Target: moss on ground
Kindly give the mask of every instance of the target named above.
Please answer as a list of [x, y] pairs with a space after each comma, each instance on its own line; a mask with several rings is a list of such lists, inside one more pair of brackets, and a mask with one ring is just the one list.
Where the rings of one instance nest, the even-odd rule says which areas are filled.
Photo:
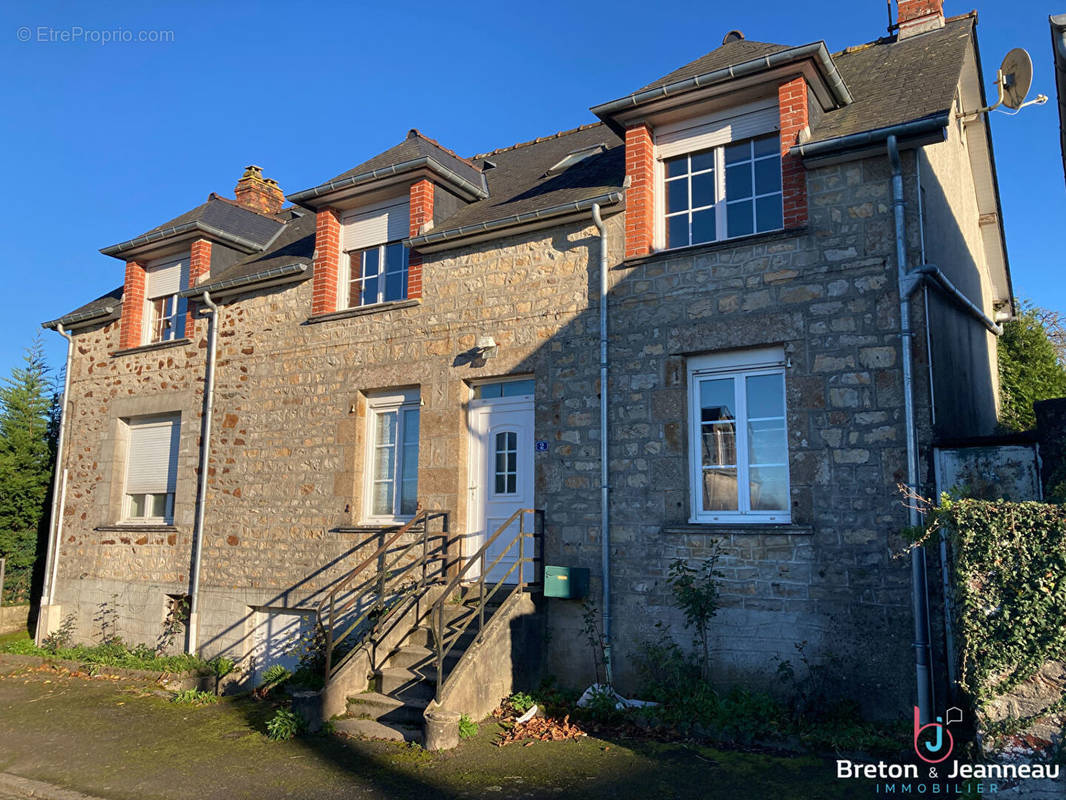
[[349, 740], [322, 734], [279, 743], [267, 739], [264, 726], [276, 708], [269, 702], [240, 697], [200, 708], [169, 703], [170, 694], [153, 685], [74, 677], [46, 665], [9, 671], [0, 677], [0, 769], [108, 798], [188, 798], [192, 800], [235, 800], [239, 798], [319, 798], [328, 795], [386, 798], [564, 797], [568, 798], [734, 798], [738, 797], [851, 798], [860, 787], [836, 781], [832, 764], [825, 760], [720, 750], [688, 744], [584, 738], [574, 741], [495, 746], [498, 725], [483, 722], [480, 734], [449, 753], [432, 753], [407, 745]]

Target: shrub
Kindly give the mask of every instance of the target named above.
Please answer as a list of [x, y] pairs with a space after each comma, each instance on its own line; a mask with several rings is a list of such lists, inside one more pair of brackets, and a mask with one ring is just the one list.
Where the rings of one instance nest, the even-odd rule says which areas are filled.
[[304, 731], [305, 726], [303, 719], [289, 709], [279, 709], [267, 723], [267, 730], [269, 738], [276, 741], [290, 740]]
[[479, 728], [478, 724], [474, 722], [465, 714], [460, 717], [459, 724], [459, 735], [460, 739], [470, 739], [474, 737], [478, 734]]
[[57, 654], [59, 650], [67, 648], [71, 644], [76, 626], [76, 615], [72, 613], [65, 616], [56, 630], [46, 636], [42, 643], [42, 649], [53, 655]]
[[514, 711], [519, 715], [523, 714], [536, 704], [535, 699], [530, 694], [519, 692], [512, 695], [509, 699], [510, 704]]

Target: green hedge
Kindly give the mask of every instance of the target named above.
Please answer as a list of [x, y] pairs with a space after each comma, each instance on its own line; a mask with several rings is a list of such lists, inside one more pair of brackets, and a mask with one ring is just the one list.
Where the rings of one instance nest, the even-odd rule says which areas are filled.
[[[1026, 502], [943, 499], [941, 506], [932, 512], [932, 524], [948, 529], [954, 558], [956, 641], [960, 654], [960, 684], [972, 695], [979, 709], [1032, 677], [1046, 661], [1066, 659], [1066, 506]], [[1058, 702], [1049, 712], [1063, 706]]]

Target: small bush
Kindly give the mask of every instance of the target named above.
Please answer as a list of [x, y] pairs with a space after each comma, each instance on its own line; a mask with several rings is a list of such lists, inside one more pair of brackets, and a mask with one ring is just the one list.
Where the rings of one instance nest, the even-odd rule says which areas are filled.
[[510, 704], [513, 710], [519, 715], [523, 714], [536, 704], [535, 699], [530, 694], [519, 692], [512, 695], [509, 699]]
[[76, 625], [76, 615], [72, 613], [64, 617], [59, 627], [54, 631], [46, 636], [42, 643], [42, 649], [54, 655], [60, 650], [69, 647], [72, 641], [74, 632]]
[[184, 690], [177, 693], [171, 698], [171, 702], [181, 705], [201, 706], [216, 703], [220, 699], [214, 694], [193, 688]]
[[290, 679], [292, 675], [286, 668], [278, 664], [275, 664], [264, 671], [262, 677], [261, 686], [274, 686], [282, 684]]
[[459, 733], [460, 739], [469, 739], [473, 738], [478, 734], [479, 728], [478, 724], [474, 722], [465, 714], [460, 716], [459, 725]]
[[304, 731], [305, 725], [303, 719], [289, 709], [279, 709], [271, 720], [267, 721], [267, 730], [269, 738], [275, 741], [291, 740]]

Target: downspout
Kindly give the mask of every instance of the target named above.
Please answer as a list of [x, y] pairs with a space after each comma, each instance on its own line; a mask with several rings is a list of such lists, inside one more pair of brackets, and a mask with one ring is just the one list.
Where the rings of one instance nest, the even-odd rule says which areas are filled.
[[[907, 488], [913, 494], [918, 495], [919, 467], [913, 392], [912, 332], [910, 322], [910, 294], [915, 276], [909, 274], [907, 264], [904, 189], [902, 167], [896, 135], [889, 135], [886, 143], [892, 170], [892, 185], [898, 280], [900, 300], [900, 327], [906, 436], [907, 474]], [[932, 721], [933, 696], [926, 564], [924, 548], [916, 546], [911, 549], [912, 585], [912, 602], [914, 618], [914, 645], [919, 716], [922, 724]], [[908, 501], [909, 525], [916, 529], [921, 523], [921, 516], [914, 502]]]
[[198, 652], [199, 592], [207, 483], [213, 408], [213, 393], [215, 378], [216, 348], [219, 307], [211, 299], [208, 291], [202, 293], [202, 299], [209, 322], [203, 407], [195, 520], [193, 532], [193, 550], [189, 617], [187, 629], [187, 653], [194, 655]]
[[613, 686], [611, 647], [611, 614], [609, 524], [608, 413], [608, 350], [607, 327], [608, 256], [607, 251], [607, 231], [601, 216], [599, 203], [594, 203], [591, 208], [593, 220], [599, 232], [599, 323], [600, 379], [600, 449], [601, 471], [601, 552], [603, 651], [606, 681], [609, 686]]
[[[55, 590], [55, 583], [60, 545], [58, 532], [61, 528], [61, 517], [63, 505], [61, 495], [65, 493], [65, 483], [66, 473], [63, 468], [65, 449], [65, 437], [68, 415], [70, 378], [74, 348], [72, 335], [66, 331], [62, 323], [56, 323], [56, 330], [67, 342], [67, 355], [64, 373], [64, 383], [53, 480], [49, 546], [46, 560], [45, 581], [42, 591], [41, 606], [51, 606], [54, 600]], [[40, 624], [38, 624], [37, 643], [43, 638]], [[44, 614], [39, 614], [39, 620], [44, 618]]]

